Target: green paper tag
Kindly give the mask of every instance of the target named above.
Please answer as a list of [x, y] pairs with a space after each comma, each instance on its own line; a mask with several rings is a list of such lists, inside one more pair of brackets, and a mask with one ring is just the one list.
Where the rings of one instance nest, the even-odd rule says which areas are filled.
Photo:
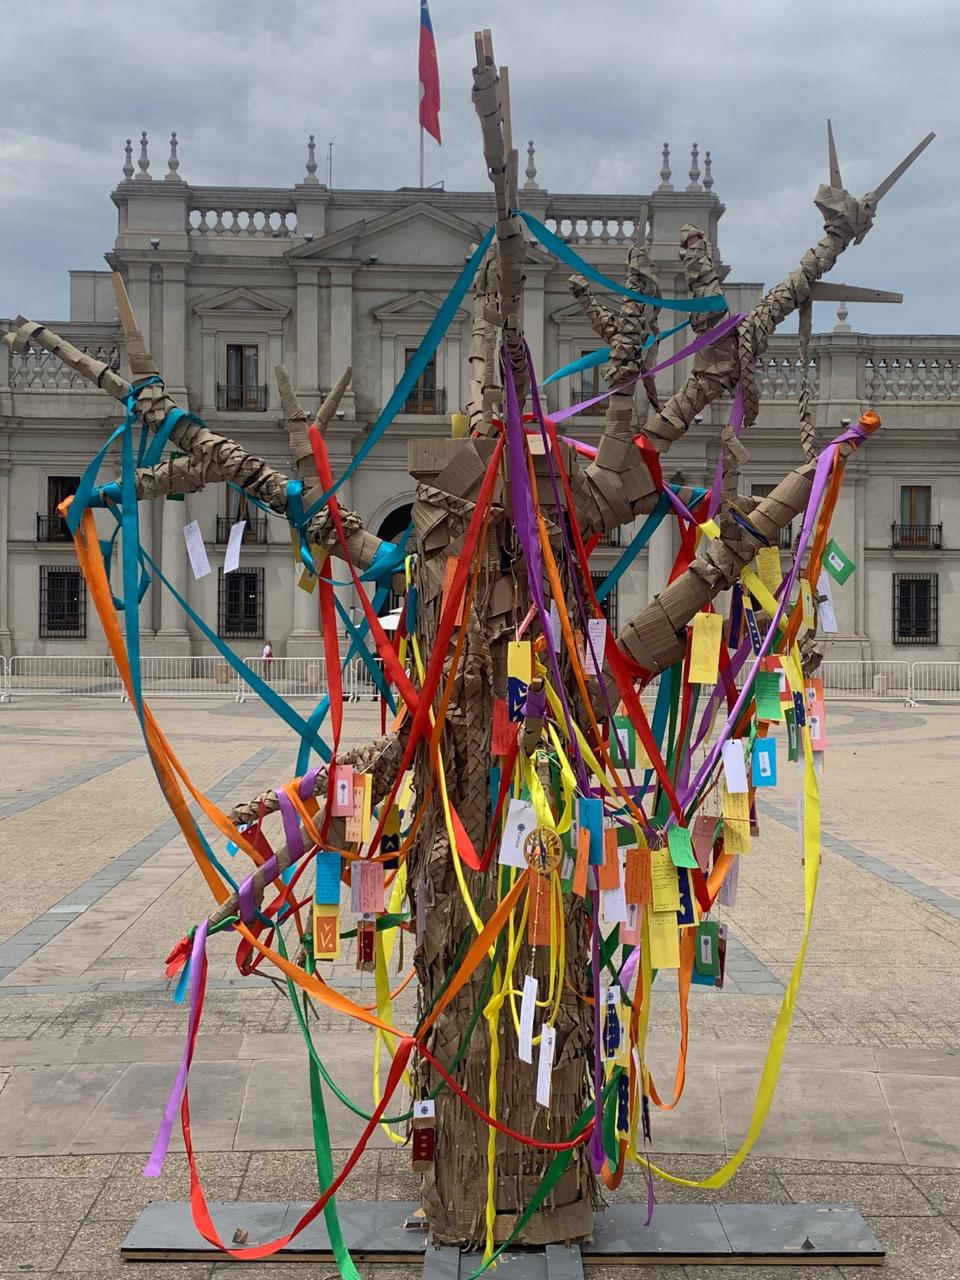
[[757, 675], [754, 686], [757, 720], [778, 721], [783, 719], [782, 705], [780, 699], [780, 679], [779, 672], [760, 671]]
[[697, 867], [697, 863], [693, 851], [690, 832], [687, 828], [673, 826], [668, 829], [668, 842], [671, 859], [675, 867]]
[[625, 715], [615, 715], [612, 720], [610, 738], [610, 748], [611, 760], [615, 767], [625, 767], [634, 768], [636, 764], [636, 730], [630, 718]]
[[796, 715], [793, 707], [785, 708], [784, 717], [786, 723], [788, 739], [788, 762], [796, 762], [799, 758], [799, 735], [796, 722]]
[[698, 926], [695, 941], [694, 963], [697, 974], [707, 977], [718, 977], [720, 971], [719, 948], [719, 925], [717, 921], [702, 918]]
[[841, 550], [835, 541], [831, 538], [825, 549], [823, 559], [823, 567], [826, 571], [839, 585], [843, 585], [855, 570], [854, 562]]

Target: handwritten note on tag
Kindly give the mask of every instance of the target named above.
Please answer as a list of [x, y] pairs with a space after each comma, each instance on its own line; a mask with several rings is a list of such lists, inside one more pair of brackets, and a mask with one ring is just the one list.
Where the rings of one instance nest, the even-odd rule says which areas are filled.
[[225, 553], [223, 570], [225, 574], [237, 570], [239, 566], [241, 546], [244, 532], [246, 525], [246, 520], [240, 520], [233, 524], [231, 528]]
[[183, 527], [183, 534], [190, 563], [195, 579], [199, 579], [211, 573], [211, 568], [198, 522], [194, 520]]
[[588, 672], [598, 675], [602, 672], [607, 634], [607, 624], [606, 619], [601, 617], [588, 619], [588, 641], [586, 657], [586, 668]]
[[533, 975], [527, 975], [524, 980], [521, 1003], [518, 1057], [523, 1061], [532, 1064], [532, 1045], [534, 1020], [538, 990], [538, 981]]
[[554, 1027], [548, 1024], [542, 1024], [541, 1028], [536, 1091], [536, 1102], [543, 1107], [549, 1107], [550, 1103], [552, 1073], [556, 1044], [556, 1031]]
[[822, 632], [834, 634], [838, 631], [838, 626], [833, 599], [830, 579], [825, 571], [821, 569], [817, 585], [817, 594], [819, 598], [818, 613], [819, 626]]

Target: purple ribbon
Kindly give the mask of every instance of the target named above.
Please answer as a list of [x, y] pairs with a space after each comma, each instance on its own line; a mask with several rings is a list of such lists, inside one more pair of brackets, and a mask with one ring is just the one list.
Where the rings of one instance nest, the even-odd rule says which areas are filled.
[[633, 386], [643, 378], [651, 377], [688, 357], [708, 348], [726, 336], [736, 328], [745, 317], [743, 313], [736, 313], [728, 316], [685, 347], [649, 370], [645, 370], [633, 378], [594, 397], [551, 414], [552, 419], [556, 424], [568, 418], [606, 400], [611, 395]]
[[309, 770], [303, 776], [300, 781], [299, 788], [299, 795], [302, 800], [306, 801], [312, 798], [314, 794], [317, 779], [321, 771], [321, 766], [315, 766]]
[[285, 839], [291, 862], [299, 860], [305, 852], [302, 833], [296, 809], [282, 787], [278, 786], [276, 792], [283, 825]]
[[158, 1177], [162, 1172], [172, 1132], [173, 1125], [185, 1091], [201, 1009], [202, 994], [205, 986], [206, 960], [205, 952], [208, 927], [208, 922], [205, 918], [199, 924], [194, 935], [189, 965], [190, 977], [190, 1000], [187, 1037], [183, 1056], [168, 1099], [153, 1147], [144, 1170], [145, 1177]]
[[238, 915], [243, 923], [248, 924], [252, 922], [256, 909], [254, 898], [254, 876], [262, 871], [264, 886], [277, 878], [279, 871], [277, 855], [273, 854], [256, 872], [252, 873], [241, 882], [238, 892]]

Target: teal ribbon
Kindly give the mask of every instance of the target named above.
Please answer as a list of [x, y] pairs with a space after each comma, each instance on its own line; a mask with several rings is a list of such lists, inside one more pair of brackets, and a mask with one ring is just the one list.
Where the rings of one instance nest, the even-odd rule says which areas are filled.
[[513, 214], [525, 222], [541, 245], [556, 257], [608, 291], [654, 307], [695, 313], [727, 311], [727, 304], [722, 294], [698, 298], [672, 299], [639, 293], [609, 278], [579, 256], [565, 242], [531, 214], [523, 210], [514, 210]]
[[[585, 354], [576, 360], [569, 363], [545, 378], [541, 385], [544, 386], [578, 372], [598, 366], [606, 362], [610, 356], [610, 348], [606, 347]], [[690, 321], [686, 320], [660, 333], [648, 336], [642, 344], [641, 349], [645, 349], [679, 332], [689, 326]]]

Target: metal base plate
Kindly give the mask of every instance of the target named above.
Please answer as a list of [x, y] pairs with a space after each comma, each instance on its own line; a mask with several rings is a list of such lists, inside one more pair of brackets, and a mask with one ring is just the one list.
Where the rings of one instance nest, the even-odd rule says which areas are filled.
[[[580, 1280], [581, 1267], [603, 1264], [697, 1263], [862, 1265], [883, 1262], [884, 1249], [853, 1205], [658, 1205], [650, 1227], [644, 1227], [642, 1207], [619, 1203], [595, 1219], [593, 1240], [572, 1248], [514, 1249], [500, 1261], [496, 1275], [516, 1280]], [[431, 1246], [424, 1232], [405, 1228], [404, 1223], [419, 1207], [415, 1202], [339, 1202], [338, 1209], [345, 1242], [357, 1261], [415, 1263], [422, 1258], [427, 1280], [464, 1280], [480, 1263], [480, 1255]], [[147, 1206], [121, 1245], [122, 1257], [137, 1260], [208, 1260], [219, 1252], [197, 1233], [187, 1202], [155, 1202]], [[305, 1203], [210, 1203], [210, 1212], [221, 1239], [230, 1245], [239, 1229], [247, 1234], [238, 1248], [277, 1238], [290, 1231], [309, 1206]], [[322, 1215], [270, 1260], [285, 1261], [326, 1261], [333, 1258]]]

